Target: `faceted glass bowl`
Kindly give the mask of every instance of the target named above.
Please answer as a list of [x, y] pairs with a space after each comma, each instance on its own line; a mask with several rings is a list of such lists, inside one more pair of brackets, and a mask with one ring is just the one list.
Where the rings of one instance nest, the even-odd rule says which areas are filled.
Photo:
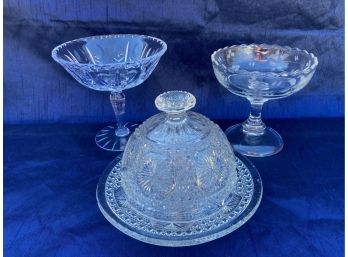
[[132, 127], [134, 126], [125, 123], [123, 117], [125, 110], [125, 96], [122, 91], [139, 85], [149, 77], [157, 65], [161, 57], [165, 52], [167, 48], [166, 43], [159, 39], [150, 36], [126, 34], [121, 34], [117, 35], [105, 35], [82, 38], [70, 41], [58, 46], [52, 50], [52, 55], [53, 59], [63, 66], [67, 72], [73, 76], [79, 83], [89, 88], [100, 91], [110, 91], [110, 101], [116, 116], [117, 124], [110, 125], [98, 132], [95, 139], [97, 145], [103, 149], [111, 151], [123, 151]]
[[103, 91], [119, 92], [139, 85], [150, 76], [167, 47], [162, 40], [149, 36], [126, 34], [110, 35], [95, 36], [78, 39], [67, 42], [54, 48], [52, 52], [53, 59], [63, 66], [79, 83], [94, 90]]
[[244, 123], [230, 127], [226, 132], [228, 139], [233, 145], [235, 150], [245, 155], [256, 157], [260, 157], [272, 155], [277, 153], [283, 148], [283, 142], [279, 134], [272, 129], [265, 126], [261, 119], [261, 112], [263, 104], [269, 100], [286, 97], [304, 88], [310, 81], [315, 71], [318, 64], [318, 59], [312, 53], [296, 48], [291, 48], [287, 46], [283, 46], [262, 44], [253, 44], [249, 45], [236, 45], [220, 49], [214, 52], [211, 57], [215, 75], [220, 84], [234, 94], [247, 98], [251, 104], [251, 112], [249, 117]]

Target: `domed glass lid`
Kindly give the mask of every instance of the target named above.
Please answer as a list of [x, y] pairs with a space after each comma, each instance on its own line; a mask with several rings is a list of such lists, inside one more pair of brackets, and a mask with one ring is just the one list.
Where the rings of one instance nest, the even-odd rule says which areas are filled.
[[123, 180], [123, 187], [129, 201], [137, 209], [145, 214], [158, 220], [188, 222], [216, 212], [224, 203], [235, 186], [236, 178], [236, 172], [234, 154], [232, 148], [221, 129], [214, 123], [202, 115], [188, 110], [194, 107], [196, 100], [192, 94], [182, 91], [169, 91], [158, 96], [155, 101], [157, 108], [164, 111], [151, 117], [138, 127], [129, 139], [122, 158]]

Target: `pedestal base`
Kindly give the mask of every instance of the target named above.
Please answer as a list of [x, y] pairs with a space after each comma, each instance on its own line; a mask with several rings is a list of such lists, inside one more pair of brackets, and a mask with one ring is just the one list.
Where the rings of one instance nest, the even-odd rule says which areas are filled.
[[115, 123], [104, 128], [96, 134], [95, 140], [96, 144], [101, 148], [108, 151], [112, 151], [119, 152], [124, 151], [124, 149], [127, 143], [129, 137], [134, 130], [138, 125], [139, 124], [128, 124], [127, 127], [129, 130], [129, 134], [121, 137], [116, 135], [115, 133], [117, 126]]
[[246, 156], [257, 157], [261, 157], [270, 156], [276, 154], [282, 150], [283, 146], [283, 141], [280, 135], [276, 131], [271, 128], [267, 127], [265, 130], [264, 134], [257, 136], [251, 136], [244, 133], [243, 130], [242, 124], [238, 124], [228, 128], [225, 133], [229, 141], [233, 146], [234, 150]]

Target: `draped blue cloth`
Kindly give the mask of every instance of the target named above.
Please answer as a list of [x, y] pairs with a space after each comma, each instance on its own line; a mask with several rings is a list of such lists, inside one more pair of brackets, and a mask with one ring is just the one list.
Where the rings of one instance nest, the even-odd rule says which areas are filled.
[[[116, 155], [97, 149], [94, 142], [94, 134], [104, 125], [6, 125], [4, 145], [4, 250], [5, 256], [13, 257], [22, 256], [38, 257], [55, 256], [74, 257], [78, 256], [99, 257], [117, 256], [168, 257], [172, 256], [209, 257], [231, 256], [246, 257], [291, 257], [295, 256], [308, 257], [343, 257], [344, 195], [344, 164], [343, 119], [297, 119], [295, 120], [276, 120], [267, 122], [282, 135], [285, 143], [284, 149], [278, 154], [272, 157], [251, 159], [258, 169], [263, 181], [264, 193], [259, 209], [247, 223], [232, 233], [224, 237], [202, 245], [180, 248], [169, 248], [150, 245], [140, 242], [121, 233], [106, 220], [98, 209], [95, 193], [97, 182], [103, 170]], [[236, 122], [218, 122], [224, 128]]]
[[[4, 256], [73, 256], [103, 257], [108, 256], [182, 256], [277, 257], [298, 256], [343, 257], [344, 159], [343, 129], [344, 103], [344, 2], [340, 0], [295, 0], [291, 1], [277, 0], [204, 0], [167, 1], [115, 0], [4, 0], [4, 120], [5, 124], [4, 145]], [[97, 208], [95, 191], [99, 176], [116, 155], [99, 150], [94, 144], [94, 134], [104, 126], [97, 123], [114, 121], [114, 116], [107, 94], [82, 87], [62, 68], [51, 59], [50, 52], [55, 46], [69, 40], [86, 36], [112, 33], [130, 33], [145, 34], [161, 38], [168, 43], [168, 49], [150, 78], [141, 85], [127, 91], [126, 117], [131, 121], [142, 121], [157, 112], [153, 103], [156, 96], [167, 90], [177, 89], [189, 91], [197, 97], [197, 104], [194, 110], [216, 120], [246, 118], [249, 108], [247, 101], [231, 94], [218, 83], [213, 73], [210, 56], [215, 49], [234, 44], [263, 43], [286, 45], [306, 49], [319, 57], [318, 69], [307, 87], [294, 95], [280, 100], [267, 102], [264, 107], [264, 117], [283, 137], [286, 146], [278, 155], [252, 160], [263, 178], [264, 194], [260, 207], [251, 220], [230, 235], [203, 245], [175, 249], [149, 245], [130, 238], [111, 226]], [[236, 121], [219, 121], [224, 129]]]
[[305, 89], [293, 96], [277, 101], [270, 101], [264, 108], [264, 117], [275, 118], [314, 117], [343, 117], [344, 85], [344, 29], [344, 5], [342, 0], [294, 0], [290, 1], [278, 0], [259, 1], [255, 0], [210, 0], [200, 1], [126, 0], [122, 1], [112, 0], [4, 0], [4, 99], [5, 103], [4, 118], [6, 123], [59, 122], [107, 122], [114, 119], [107, 93], [93, 91], [78, 84], [65, 70], [52, 60], [50, 53], [54, 46], [73, 39], [91, 35], [115, 33], [131, 33], [146, 34], [158, 37], [167, 42], [168, 50], [149, 79], [139, 86], [126, 91], [127, 99], [127, 119], [135, 121], [144, 120], [156, 112], [153, 102], [157, 95], [167, 90], [178, 89], [190, 91], [198, 98], [197, 111], [215, 119], [230, 119], [243, 118], [248, 114], [249, 106], [244, 99], [232, 95], [218, 83], [213, 73], [210, 56], [214, 50], [233, 44], [264, 43], [286, 45], [302, 48], [314, 53], [319, 59], [318, 71]]

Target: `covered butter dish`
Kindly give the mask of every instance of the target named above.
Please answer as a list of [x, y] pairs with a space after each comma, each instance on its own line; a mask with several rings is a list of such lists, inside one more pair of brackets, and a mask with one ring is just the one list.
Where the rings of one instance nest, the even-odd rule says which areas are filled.
[[106, 170], [99, 183], [97, 191], [97, 197], [100, 209], [104, 215], [112, 224], [125, 233], [139, 240], [154, 244], [169, 246], [181, 246], [197, 244], [212, 240], [222, 236], [234, 230], [243, 224], [255, 211], [260, 201], [262, 192], [261, 180], [254, 166], [249, 162], [236, 157], [231, 146], [222, 130], [214, 123], [204, 116], [189, 110], [195, 106], [196, 100], [192, 94], [182, 91], [169, 91], [158, 96], [155, 101], [156, 106], [161, 112], [151, 117], [141, 124], [129, 138], [122, 157], [116, 158]]

